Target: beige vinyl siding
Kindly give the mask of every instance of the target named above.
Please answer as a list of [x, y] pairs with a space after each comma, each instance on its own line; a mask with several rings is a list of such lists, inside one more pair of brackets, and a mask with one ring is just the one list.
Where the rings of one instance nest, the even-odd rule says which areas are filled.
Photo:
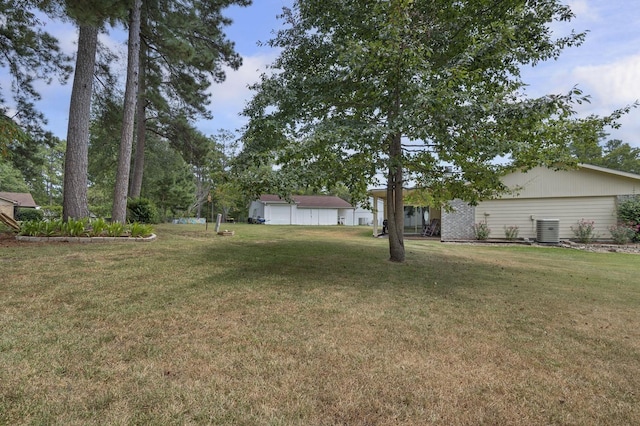
[[595, 221], [596, 231], [600, 238], [610, 238], [609, 227], [616, 224], [616, 198], [612, 196], [604, 196], [602, 197], [577, 197], [517, 199], [511, 199], [491, 200], [480, 203], [475, 209], [475, 223], [486, 221], [491, 229], [491, 238], [504, 238], [504, 226], [519, 226], [519, 238], [528, 238], [532, 239], [536, 237], [536, 219], [558, 219], [560, 223], [559, 231], [561, 239], [575, 238], [571, 228], [576, 226], [578, 221], [582, 219]]
[[514, 189], [513, 193], [505, 195], [502, 199], [517, 198], [532, 198], [581, 197], [629, 194], [640, 194], [640, 180], [614, 174], [583, 168], [576, 170], [560, 171], [539, 167], [533, 169], [526, 173], [516, 172], [503, 177], [503, 183], [509, 188]]
[[2, 199], [0, 199], [0, 212], [5, 214], [11, 218], [14, 218], [14, 207], [13, 203], [11, 203]]

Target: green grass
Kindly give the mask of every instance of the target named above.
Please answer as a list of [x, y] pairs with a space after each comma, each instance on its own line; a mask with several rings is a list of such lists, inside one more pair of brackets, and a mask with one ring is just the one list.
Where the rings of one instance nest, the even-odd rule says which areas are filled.
[[508, 247], [450, 244], [427, 241], [406, 241], [407, 261], [403, 264], [388, 263], [387, 240], [372, 238], [368, 227], [289, 227], [225, 224], [236, 235], [224, 238], [195, 225], [157, 225], [157, 241], [150, 243], [114, 244], [26, 243], [0, 246], [0, 424], [256, 424], [260, 425], [389, 424], [640, 424], [640, 256], [619, 253], [591, 253], [568, 249], [519, 246]]

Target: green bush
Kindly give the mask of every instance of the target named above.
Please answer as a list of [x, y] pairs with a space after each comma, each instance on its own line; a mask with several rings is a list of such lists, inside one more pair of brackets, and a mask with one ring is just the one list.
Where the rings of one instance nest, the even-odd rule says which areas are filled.
[[609, 228], [614, 243], [619, 244], [626, 244], [630, 242], [634, 238], [636, 233], [635, 229], [625, 225], [619, 224], [620, 225], [613, 226]]
[[89, 236], [94, 237], [98, 237], [102, 235], [107, 232], [108, 224], [103, 218], [98, 218], [90, 221], [89, 226], [88, 232]]
[[26, 221], [21, 224], [21, 225], [19, 233], [20, 235], [29, 236], [39, 236], [40, 234], [40, 222], [38, 221]]
[[57, 220], [43, 221], [39, 223], [39, 236], [44, 236], [49, 237], [61, 234], [64, 227], [64, 223], [61, 218]]
[[135, 222], [129, 225], [129, 230], [132, 237], [147, 237], [149, 236], [154, 232], [151, 226], [147, 224], [143, 224]]
[[77, 237], [81, 237], [87, 235], [86, 229], [88, 221], [88, 219], [76, 219], [70, 218], [64, 223], [63, 230], [64, 234], [67, 236]]
[[43, 211], [31, 208], [19, 208], [16, 215], [15, 219], [18, 221], [41, 221], [43, 218]]
[[640, 195], [620, 203], [618, 206], [618, 222], [624, 224], [633, 229], [635, 233], [632, 241], [640, 241]]
[[484, 240], [488, 239], [491, 232], [491, 230], [486, 222], [482, 222], [480, 223], [474, 224], [473, 228], [475, 237], [478, 240]]
[[125, 232], [125, 227], [122, 223], [118, 222], [114, 222], [110, 224], [109, 224], [106, 229], [107, 233], [108, 236], [113, 237], [118, 237], [122, 236]]
[[141, 197], [139, 198], [132, 198], [128, 199], [127, 206], [128, 220], [129, 222], [150, 223], [158, 223], [158, 212], [156, 207], [151, 200]]
[[628, 199], [622, 202], [618, 206], [618, 216], [621, 222], [640, 222], [640, 197], [639, 196], [632, 198]]

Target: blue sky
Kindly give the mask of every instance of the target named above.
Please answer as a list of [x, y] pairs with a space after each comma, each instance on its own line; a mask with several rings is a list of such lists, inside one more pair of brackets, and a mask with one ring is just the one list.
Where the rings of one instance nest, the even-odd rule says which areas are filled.
[[[567, 32], [573, 28], [577, 31], [590, 31], [585, 42], [581, 47], [567, 49], [557, 61], [552, 61], [524, 70], [524, 80], [530, 84], [528, 91], [530, 96], [567, 92], [575, 85], [591, 96], [591, 103], [576, 107], [581, 116], [593, 113], [603, 115], [640, 99], [640, 5], [640, 0], [570, 0], [569, 4], [578, 16], [573, 22], [554, 27], [555, 32]], [[268, 40], [281, 23], [276, 18], [284, 6], [290, 6], [293, 0], [254, 0], [254, 4], [247, 8], [232, 7], [226, 14], [234, 19], [233, 25], [227, 28], [228, 37], [235, 42], [237, 51], [244, 57], [244, 63], [240, 70], [228, 73], [226, 82], [211, 87], [212, 101], [210, 108], [214, 116], [214, 120], [198, 123], [198, 127], [207, 135], [215, 134], [219, 128], [233, 131], [245, 124], [239, 113], [252, 95], [246, 86], [256, 81], [267, 65], [276, 57], [277, 53], [267, 47], [259, 47], [256, 42]], [[71, 83], [64, 86], [54, 84], [50, 86], [39, 86], [44, 99], [38, 105], [49, 119], [48, 128], [61, 138], [66, 138], [67, 121]], [[640, 147], [640, 109], [636, 109], [621, 120], [622, 128], [611, 132], [610, 138], [619, 138], [633, 146]], [[64, 49], [73, 53], [77, 36], [74, 27], [50, 24], [47, 29], [58, 37]], [[127, 51], [122, 33], [113, 32], [114, 38], [103, 37], [103, 41], [123, 53]], [[2, 87], [6, 90], [9, 86], [5, 75], [1, 75]], [[124, 73], [125, 64], [119, 65]]]

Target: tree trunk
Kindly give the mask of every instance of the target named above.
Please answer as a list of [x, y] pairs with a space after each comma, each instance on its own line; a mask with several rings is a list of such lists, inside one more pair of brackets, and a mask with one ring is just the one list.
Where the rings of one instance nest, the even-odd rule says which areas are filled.
[[140, 54], [139, 87], [136, 116], [136, 144], [131, 183], [129, 194], [132, 198], [140, 197], [143, 178], [145, 154], [146, 132], [146, 99], [145, 95], [146, 87], [145, 74], [147, 57], [145, 47], [141, 43]]
[[142, 0], [135, 0], [133, 8], [130, 12], [130, 20], [128, 46], [128, 61], [121, 140], [114, 194], [114, 200], [112, 212], [112, 221], [124, 223], [126, 219], [127, 194], [129, 178], [135, 114], [138, 84], [140, 39], [140, 17]]
[[398, 133], [390, 137], [389, 155], [390, 161], [387, 182], [387, 204], [386, 208], [388, 215], [388, 222], [390, 261], [397, 262], [404, 262], [405, 258], [404, 237], [404, 213], [403, 190], [403, 170], [401, 160], [401, 135]]
[[63, 186], [63, 220], [67, 221], [70, 218], [83, 218], [89, 216], [87, 192], [88, 182], [88, 151], [91, 102], [98, 34], [98, 28], [80, 24], [77, 57], [69, 111], [69, 115]]

